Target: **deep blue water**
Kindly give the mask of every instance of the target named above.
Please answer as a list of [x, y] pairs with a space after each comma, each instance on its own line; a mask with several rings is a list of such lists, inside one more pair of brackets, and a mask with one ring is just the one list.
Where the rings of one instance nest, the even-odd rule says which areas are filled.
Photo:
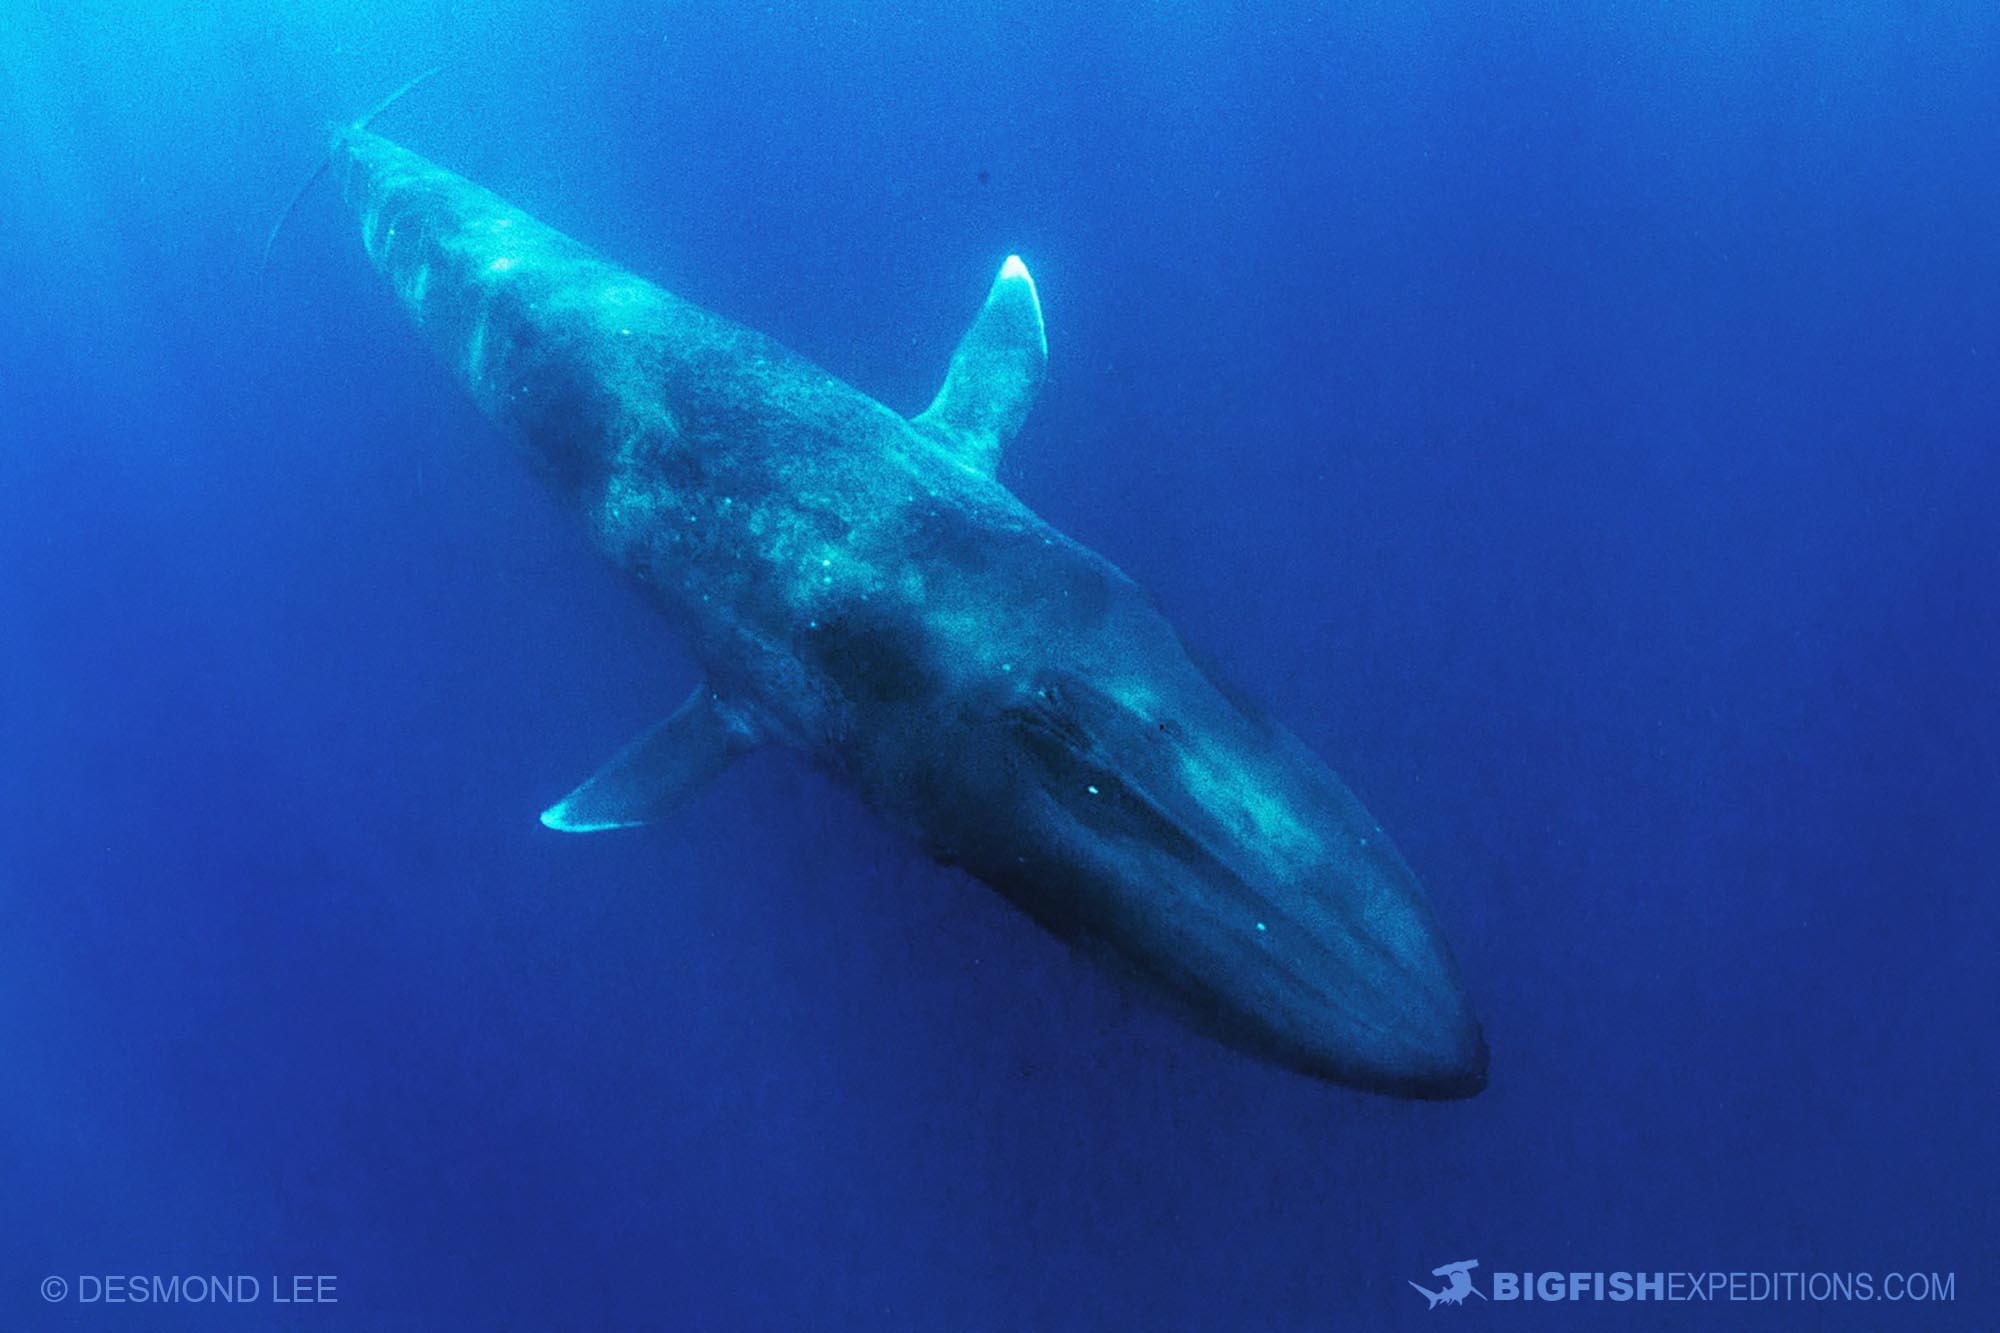
[[[179, 5], [78, 1], [12, 9], [0, 36], [0, 925], [0, 1327], [1235, 1329], [1611, 1325], [1632, 1312], [1590, 1302], [1427, 1311], [1405, 1282], [1461, 1257], [1495, 1270], [1954, 1272], [1952, 1304], [1679, 1305], [1648, 1316], [1658, 1327], [1992, 1327], [2000, 776], [2000, 13], [1981, 3], [1159, 7], [632, 4]], [[999, 258], [1017, 249], [1035, 269], [1050, 325], [1052, 379], [1001, 475], [1031, 506], [1138, 577], [1197, 648], [1331, 760], [1401, 843], [1453, 938], [1493, 1048], [1490, 1089], [1464, 1104], [1411, 1105], [1324, 1086], [1250, 1062], [1181, 1030], [783, 754], [755, 755], [666, 828], [583, 840], [546, 833], [534, 815], [690, 688], [691, 659], [501, 447], [393, 307], [332, 189], [309, 193], [259, 282], [262, 237], [338, 120], [441, 57], [452, 66], [376, 127], [908, 412], [925, 405]], [[331, 1310], [46, 1304], [45, 1275], [336, 1274]]]

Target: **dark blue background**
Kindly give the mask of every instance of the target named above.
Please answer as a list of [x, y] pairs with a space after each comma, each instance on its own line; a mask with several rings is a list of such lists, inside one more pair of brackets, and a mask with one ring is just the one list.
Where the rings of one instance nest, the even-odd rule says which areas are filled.
[[[0, 49], [0, 1038], [0, 1327], [267, 1327], [281, 1312], [45, 1307], [45, 1273], [334, 1272], [341, 1304], [296, 1322], [319, 1328], [1327, 1328], [1476, 1320], [1599, 1327], [1620, 1311], [1535, 1305], [1429, 1315], [1404, 1281], [1464, 1256], [1496, 1269], [1955, 1270], [1954, 1307], [1671, 1309], [1655, 1324], [1973, 1327], [1992, 1312], [2000, 659], [2000, 17], [1986, 4], [1114, 7], [987, 3], [887, 14], [874, 4], [537, 7], [518, 3], [176, 7], [84, 0], [10, 14]], [[1032, 506], [1139, 577], [1193, 642], [1335, 763], [1402, 843], [1454, 938], [1494, 1049], [1492, 1087], [1470, 1104], [1413, 1106], [1322, 1087], [1224, 1053], [1152, 1013], [782, 754], [753, 757], [668, 828], [586, 840], [546, 834], [534, 815], [691, 685], [686, 654], [541, 497], [401, 321], [330, 190], [308, 196], [259, 284], [257, 248], [335, 119], [444, 56], [454, 66], [378, 126], [685, 294], [784, 341], [903, 411], [923, 406], [1001, 256], [1019, 249], [1038, 275], [1051, 331], [1052, 380], [1002, 474]]]

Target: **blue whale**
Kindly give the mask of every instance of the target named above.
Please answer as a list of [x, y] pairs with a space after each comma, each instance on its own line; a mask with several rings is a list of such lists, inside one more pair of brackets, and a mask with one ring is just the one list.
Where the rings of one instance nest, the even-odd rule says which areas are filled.
[[1200, 1029], [1243, 1051], [1339, 1084], [1413, 1098], [1464, 1098], [1484, 1087], [1488, 1057], [1455, 963], [1420, 884], [1387, 836], [1337, 776], [1282, 727], [1206, 677], [1141, 590], [1108, 561], [1048, 526], [996, 479], [997, 456], [1020, 427], [1044, 378], [1047, 348], [1037, 289], [1020, 258], [1007, 258], [927, 410], [906, 418], [776, 344], [636, 277], [479, 186], [356, 124], [334, 131], [331, 159], [373, 265], [485, 415], [508, 436], [593, 540], [687, 636], [706, 677], [692, 695], [541, 816], [551, 829], [587, 832], [658, 822], [744, 751], [774, 743], [802, 752], [944, 863], [966, 869], [1056, 935], [1142, 981]]

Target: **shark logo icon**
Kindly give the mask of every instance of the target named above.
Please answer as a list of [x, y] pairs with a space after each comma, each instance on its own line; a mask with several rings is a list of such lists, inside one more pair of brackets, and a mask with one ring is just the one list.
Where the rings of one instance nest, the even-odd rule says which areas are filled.
[[1467, 1296], [1474, 1295], [1487, 1299], [1472, 1283], [1469, 1272], [1479, 1266], [1477, 1260], [1451, 1262], [1432, 1270], [1432, 1275], [1446, 1279], [1445, 1286], [1433, 1291], [1413, 1281], [1409, 1284], [1426, 1298], [1430, 1308], [1434, 1309], [1441, 1304], [1457, 1306], [1463, 1305]]

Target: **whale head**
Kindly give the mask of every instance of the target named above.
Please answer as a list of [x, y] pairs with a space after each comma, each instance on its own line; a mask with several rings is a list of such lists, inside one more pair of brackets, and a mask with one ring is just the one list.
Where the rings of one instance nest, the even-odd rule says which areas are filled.
[[1455, 961], [1420, 883], [1389, 838], [1342, 781], [1303, 744], [1250, 703], [1216, 684], [1190, 660], [1175, 634], [1128, 578], [1082, 552], [1073, 561], [1051, 551], [1036, 586], [1062, 589], [1065, 612], [1043, 605], [956, 652], [989, 682], [986, 688], [955, 687], [920, 727], [934, 742], [914, 768], [906, 749], [896, 761], [903, 818], [937, 855], [982, 877], [1046, 927], [1144, 984], [1197, 1027], [1238, 1048], [1315, 1077], [1410, 1098], [1462, 1098], [1484, 1088], [1488, 1055]]

